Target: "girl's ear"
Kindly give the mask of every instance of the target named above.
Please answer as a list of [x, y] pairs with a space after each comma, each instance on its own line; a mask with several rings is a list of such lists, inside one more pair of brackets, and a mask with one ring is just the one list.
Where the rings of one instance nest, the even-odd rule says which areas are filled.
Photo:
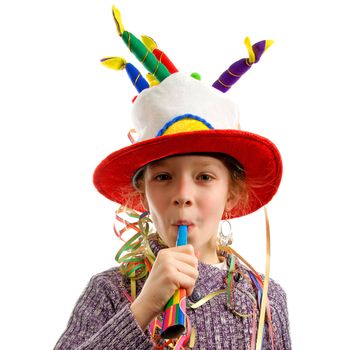
[[149, 208], [147, 200], [144, 192], [143, 192], [140, 194], [141, 198], [141, 202], [145, 210], [145, 211], [149, 211]]
[[232, 195], [229, 195], [227, 199], [225, 207], [225, 211], [229, 211], [228, 212], [232, 210], [236, 204], [237, 200], [232, 197]]

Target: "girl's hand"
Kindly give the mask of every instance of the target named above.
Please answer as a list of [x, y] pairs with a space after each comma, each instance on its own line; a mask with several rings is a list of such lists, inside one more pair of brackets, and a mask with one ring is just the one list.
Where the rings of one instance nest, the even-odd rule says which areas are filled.
[[198, 260], [196, 256], [192, 244], [183, 246], [168, 248], [160, 250], [154, 263], [151, 271], [140, 293], [131, 305], [131, 310], [135, 317], [141, 328], [145, 329], [151, 321], [163, 311], [166, 304], [177, 289], [182, 288], [186, 289], [186, 294], [191, 295], [193, 291], [195, 283], [198, 277]]

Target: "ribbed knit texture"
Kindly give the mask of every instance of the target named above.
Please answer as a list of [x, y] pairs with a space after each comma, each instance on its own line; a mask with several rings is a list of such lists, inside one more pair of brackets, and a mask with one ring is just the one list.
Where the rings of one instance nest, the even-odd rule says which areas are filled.
[[[130, 282], [119, 274], [118, 267], [114, 267], [93, 277], [78, 301], [65, 331], [53, 350], [78, 350], [153, 349], [153, 342], [148, 331], [144, 332], [138, 325], [130, 310], [130, 304], [122, 291], [130, 292]], [[246, 268], [238, 262], [237, 265], [239, 273], [236, 273], [232, 300], [233, 310], [228, 307], [226, 292], [213, 298], [197, 309], [192, 309], [188, 306], [187, 311], [192, 327], [195, 327], [197, 333], [194, 349], [250, 350], [253, 325], [257, 328], [259, 313], [256, 306], [256, 291], [250, 282]], [[276, 282], [270, 279], [269, 297], [273, 323], [275, 350], [291, 349], [287, 308], [285, 293]], [[196, 283], [194, 291], [188, 299], [188, 304], [194, 303], [208, 294], [217, 290], [226, 288], [227, 272], [207, 264], [199, 263], [199, 277]], [[264, 350], [272, 349], [267, 324], [265, 327]], [[156, 255], [162, 247], [154, 239], [150, 244], [152, 250]], [[142, 288], [144, 281], [139, 281], [137, 290]], [[242, 317], [235, 313], [252, 315], [248, 317]], [[230, 257], [224, 254], [229, 265]]]

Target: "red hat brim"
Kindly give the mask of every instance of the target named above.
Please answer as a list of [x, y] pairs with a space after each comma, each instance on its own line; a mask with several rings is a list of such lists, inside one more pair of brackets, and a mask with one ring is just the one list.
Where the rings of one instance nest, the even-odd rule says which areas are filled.
[[246, 178], [259, 185], [254, 187], [254, 192], [249, 194], [249, 203], [246, 209], [242, 210], [233, 209], [230, 218], [246, 215], [255, 211], [269, 202], [277, 191], [282, 177], [282, 159], [276, 146], [269, 140], [259, 135], [241, 130], [206, 130], [201, 131], [186, 132], [156, 137], [151, 139], [135, 143], [112, 153], [99, 164], [94, 173], [93, 181], [98, 191], [109, 199], [121, 204], [127, 203], [128, 207], [140, 211], [144, 211], [139, 196], [131, 196], [135, 191], [132, 185], [132, 177], [140, 168], [153, 161], [173, 155], [200, 152], [207, 152], [224, 153], [233, 157], [241, 163], [245, 170]]

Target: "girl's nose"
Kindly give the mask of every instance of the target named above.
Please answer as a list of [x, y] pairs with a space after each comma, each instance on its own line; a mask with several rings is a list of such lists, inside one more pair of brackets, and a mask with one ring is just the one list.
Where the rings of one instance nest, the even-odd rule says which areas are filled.
[[177, 206], [182, 207], [187, 207], [192, 205], [192, 201], [190, 199], [182, 198], [178, 198], [174, 200], [174, 204]]
[[183, 179], [179, 179], [179, 180], [175, 189], [173, 200], [174, 205], [181, 207], [187, 207], [192, 205], [193, 203], [193, 196], [192, 192], [191, 181], [188, 179], [181, 178]]

